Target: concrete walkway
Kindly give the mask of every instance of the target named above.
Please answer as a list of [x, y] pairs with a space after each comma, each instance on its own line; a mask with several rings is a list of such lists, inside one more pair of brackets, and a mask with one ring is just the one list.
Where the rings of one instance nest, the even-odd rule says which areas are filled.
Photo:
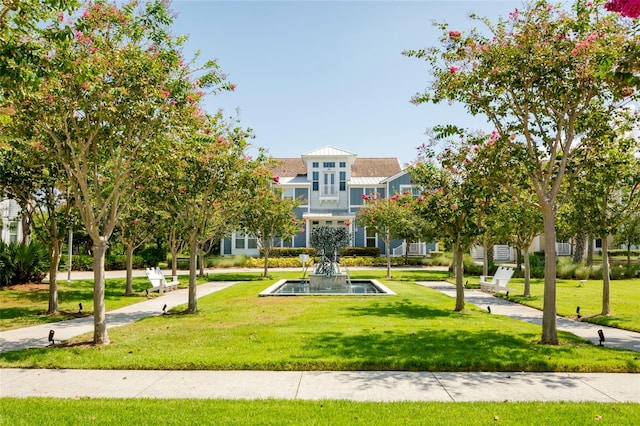
[[[93, 316], [66, 321], [57, 322], [0, 332], [0, 352], [19, 350], [29, 348], [42, 348], [49, 344], [48, 338], [50, 330], [54, 330], [54, 341], [61, 342], [85, 333], [92, 333], [94, 329]], [[162, 315], [164, 306], [168, 310], [179, 305], [188, 303], [188, 289], [180, 289], [148, 300], [111, 311], [106, 312], [106, 322], [108, 328], [121, 326], [149, 316]], [[197, 297], [199, 298], [233, 285], [236, 282], [211, 282], [197, 286]]]
[[[604, 347], [617, 348], [640, 351], [640, 333], [570, 319], [557, 316], [557, 329], [569, 332], [591, 341], [595, 344], [599, 344], [598, 330], [602, 330], [605, 337]], [[519, 320], [539, 325], [542, 325], [542, 311], [500, 298], [495, 297], [488, 293], [472, 289], [465, 289], [465, 302], [473, 304], [484, 309], [491, 308], [491, 313], [510, 317]], [[437, 290], [451, 297], [456, 298], [455, 285], [445, 282], [418, 282], [418, 284]]]
[[372, 371], [342, 372], [203, 371], [81, 370], [2, 369], [0, 373], [0, 397], [113, 398], [263, 399], [268, 398], [305, 400], [336, 399], [363, 401], [550, 401], [640, 402], [640, 374], [562, 373], [476, 373]]
[[[547, 401], [640, 402], [640, 374], [480, 372], [475, 373], [375, 371], [327, 372], [211, 371], [25, 369], [0, 369], [0, 397], [117, 398], [190, 398], [259, 399], [268, 398], [313, 400], [324, 399], [342, 399], [360, 401]], [[20, 329], [0, 333], [0, 351], [47, 346], [48, 330], [54, 330], [56, 342], [93, 331], [93, 317]], [[165, 304], [168, 308], [187, 302], [187, 289], [181, 289], [156, 298], [106, 313], [108, 327], [120, 326], [148, 316], [160, 315]], [[605, 346], [640, 350], [640, 334], [558, 318], [558, 328], [580, 335], [597, 343], [597, 329], [603, 329], [606, 337]], [[466, 301], [482, 307], [491, 306], [492, 313], [540, 324], [541, 312], [474, 290], [465, 290]], [[213, 283], [198, 286], [198, 297], [218, 291], [234, 283]], [[444, 282], [429, 283], [419, 283], [455, 297], [455, 286]]]

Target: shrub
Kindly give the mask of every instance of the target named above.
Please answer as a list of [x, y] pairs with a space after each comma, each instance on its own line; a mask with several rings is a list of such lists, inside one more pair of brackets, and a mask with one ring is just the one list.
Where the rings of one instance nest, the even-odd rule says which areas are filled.
[[616, 280], [628, 278], [627, 273], [628, 272], [626, 267], [619, 266], [615, 266], [610, 268], [610, 276], [611, 280]]
[[[301, 254], [307, 254], [311, 257], [316, 256], [316, 251], [312, 248], [280, 248], [279, 247], [271, 249], [269, 257], [271, 258], [282, 257], [293, 257], [297, 258]], [[264, 255], [263, 250], [261, 248], [260, 253], [263, 258]]]
[[[126, 270], [126, 255], [110, 255], [105, 257], [105, 270]], [[132, 256], [132, 269], [141, 269], [149, 265], [143, 257], [136, 255]]]
[[[157, 245], [150, 245], [152, 246], [147, 246], [137, 251], [136, 255], [143, 259], [142, 266], [156, 267], [159, 263], [167, 261], [167, 256], [168, 252], [165, 247], [157, 247]], [[136, 262], [134, 259], [134, 263]]]
[[445, 253], [442, 251], [431, 250], [430, 252], [429, 250], [429, 256], [433, 258], [437, 257], [444, 256]]
[[340, 251], [341, 256], [362, 257], [378, 257], [382, 254], [379, 247], [347, 247]]
[[566, 279], [571, 279], [575, 277], [575, 272], [580, 265], [573, 263], [571, 259], [566, 257], [559, 257], [557, 261], [556, 274], [557, 278]]
[[431, 262], [432, 266], [445, 266], [449, 267], [452, 263], [451, 259], [446, 256], [445, 254], [434, 257], [431, 257]]
[[93, 257], [88, 255], [81, 254], [77, 254], [72, 256], [72, 270], [77, 271], [91, 271], [93, 268]]
[[8, 245], [1, 243], [0, 250], [0, 285], [5, 285], [20, 284], [32, 282], [40, 283], [44, 278], [49, 268], [49, 259], [48, 252], [44, 245], [37, 240], [26, 246], [24, 243], [13, 242]]
[[591, 278], [593, 274], [593, 269], [595, 268], [588, 266], [580, 266], [578, 267], [577, 267], [574, 274], [576, 279], [583, 280], [585, 280]]

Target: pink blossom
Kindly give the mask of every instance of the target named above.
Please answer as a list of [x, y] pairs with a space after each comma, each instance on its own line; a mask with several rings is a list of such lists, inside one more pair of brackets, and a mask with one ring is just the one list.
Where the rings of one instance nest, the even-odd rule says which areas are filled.
[[63, 22], [64, 21], [64, 17], [65, 17], [64, 13], [60, 13], [59, 18], [58, 17], [59, 22]]
[[231, 84], [230, 86], [230, 90], [232, 91], [236, 91], [235, 90], [237, 86], [236, 84]]
[[616, 12], [623, 16], [631, 18], [636, 18], [640, 17], [640, 0], [609, 0], [605, 5], [605, 9], [609, 11]]
[[364, 194], [362, 196], [363, 201], [364, 200], [369, 200], [370, 198], [368, 195]]
[[84, 17], [82, 18], [88, 18], [90, 14], [89, 10], [88, 9], [84, 11], [82, 16]]
[[172, 105], [176, 105], [176, 101], [174, 100], [170, 100], [169, 104], [170, 103]]
[[273, 178], [273, 182], [277, 184], [277, 182], [278, 184], [280, 180], [279, 176], [274, 176]]
[[495, 130], [493, 130], [490, 137], [489, 142], [492, 145], [498, 140], [499, 136], [498, 132]]
[[399, 195], [396, 194], [390, 197], [391, 200], [395, 200], [399, 199]]
[[452, 30], [450, 31], [449, 32], [449, 37], [452, 39], [456, 39], [460, 38], [461, 34], [461, 32], [457, 30]]
[[170, 92], [166, 90], [162, 90], [161, 88], [160, 93], [163, 97], [168, 98], [170, 94]]
[[454, 202], [451, 206], [451, 209], [455, 211], [456, 210], [458, 209], [458, 205], [455, 203]]
[[347, 227], [351, 226], [350, 225], [350, 222], [348, 221], [344, 221], [344, 225]]
[[449, 70], [451, 74], [455, 74], [459, 69], [459, 67], [455, 66], [451, 66], [449, 69]]

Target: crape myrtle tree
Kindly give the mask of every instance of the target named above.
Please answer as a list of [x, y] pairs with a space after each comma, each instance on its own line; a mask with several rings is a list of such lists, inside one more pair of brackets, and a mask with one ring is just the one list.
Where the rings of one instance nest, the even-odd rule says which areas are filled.
[[[515, 10], [495, 23], [473, 16], [487, 26], [486, 32], [473, 29], [466, 33], [440, 25], [443, 34], [441, 47], [404, 52], [409, 56], [424, 59], [428, 64], [433, 79], [427, 90], [415, 96], [414, 102], [458, 101], [471, 113], [484, 115], [490, 120], [498, 135], [496, 145], [526, 170], [543, 216], [545, 240], [545, 278], [541, 343], [557, 344], [555, 268], [555, 217], [562, 199], [560, 192], [567, 167], [576, 145], [582, 143], [576, 137], [579, 123], [595, 109], [606, 113], [618, 108], [621, 100], [633, 98], [636, 94], [626, 78], [610, 78], [615, 70], [628, 56], [631, 23], [614, 14], [605, 14], [598, 2], [579, 0], [569, 9], [557, 7], [545, 1], [528, 3], [523, 10]], [[514, 146], [525, 147], [510, 154]]]
[[640, 142], [632, 132], [637, 123], [638, 116], [633, 109], [625, 108], [617, 111], [612, 117], [595, 118], [595, 122], [586, 129], [584, 137], [592, 140], [588, 148], [583, 149], [581, 164], [585, 165], [581, 173], [571, 176], [575, 189], [572, 200], [572, 207], [586, 230], [602, 239], [602, 268], [603, 290], [601, 315], [610, 315], [610, 276], [608, 246], [609, 238], [630, 215], [640, 209], [640, 161], [636, 156], [640, 149]]
[[27, 94], [38, 87], [42, 78], [47, 71], [46, 56], [49, 52], [46, 45], [42, 43], [40, 38], [44, 34], [50, 34], [50, 30], [44, 23], [57, 19], [64, 19], [64, 13], [75, 9], [80, 2], [75, 0], [3, 0], [0, 4], [0, 109], [5, 108], [14, 103], [17, 97]]
[[439, 230], [451, 244], [453, 253], [454, 273], [456, 280], [456, 296], [455, 311], [463, 311], [465, 307], [464, 292], [464, 273], [463, 256], [484, 232], [479, 221], [481, 202], [487, 195], [478, 181], [470, 178], [475, 172], [473, 168], [474, 157], [477, 155], [476, 142], [483, 139], [482, 135], [467, 134], [459, 143], [454, 143], [436, 157], [430, 146], [422, 145], [419, 158], [409, 168], [413, 181], [424, 189], [418, 203], [417, 210], [422, 217], [431, 224], [434, 231]]
[[49, 153], [39, 138], [29, 137], [25, 139], [19, 138], [11, 140], [6, 144], [0, 144], [0, 192], [16, 200], [21, 207], [21, 214], [29, 217], [28, 221], [35, 229], [36, 236], [48, 250], [49, 258], [49, 293], [47, 314], [58, 313], [57, 273], [62, 253], [62, 248], [70, 222], [73, 204], [63, 172], [57, 163], [48, 157]]
[[178, 133], [189, 125], [198, 112], [197, 102], [203, 89], [219, 90], [225, 88], [215, 62], [206, 63], [203, 77], [193, 83], [187, 79], [192, 71], [190, 64], [183, 63], [180, 43], [184, 40], [172, 38], [168, 32], [172, 20], [164, 1], [152, 1], [139, 9], [136, 2], [123, 4], [98, 0], [52, 26], [40, 40], [47, 54], [47, 73], [38, 88], [15, 104], [14, 120], [23, 130], [32, 129], [64, 169], [81, 220], [93, 243], [94, 267], [94, 342], [99, 345], [109, 343], [105, 317], [104, 294], [104, 258], [108, 243], [124, 205], [129, 203], [140, 181], [149, 175], [141, 171], [163, 164], [173, 139], [165, 135]]
[[[149, 198], [144, 196], [144, 188], [138, 187], [134, 198], [130, 204], [124, 209], [118, 220], [117, 226], [119, 239], [122, 243], [125, 249], [126, 261], [126, 274], [125, 295], [129, 296], [134, 294], [132, 281], [133, 273], [133, 256], [136, 249], [137, 249], [154, 236], [158, 229], [158, 224], [166, 218], [162, 212], [154, 208], [155, 204], [149, 202]], [[155, 197], [155, 194], [147, 194], [147, 196]]]
[[408, 194], [395, 194], [387, 198], [382, 198], [377, 194], [362, 196], [364, 204], [356, 214], [356, 218], [360, 226], [373, 229], [377, 234], [381, 236], [385, 246], [386, 260], [386, 277], [391, 278], [391, 240], [395, 238], [400, 238], [411, 230], [411, 226], [415, 216], [415, 199], [412, 195]]
[[292, 238], [301, 231], [301, 226], [294, 213], [294, 209], [298, 207], [300, 203], [299, 199], [283, 197], [282, 189], [275, 185], [280, 181], [278, 176], [272, 176], [265, 167], [264, 172], [256, 175], [256, 190], [251, 202], [246, 204], [241, 217], [240, 224], [245, 230], [255, 236], [264, 258], [263, 276], [268, 277], [269, 256], [277, 238], [284, 240]]
[[180, 161], [181, 167], [180, 175], [174, 179], [180, 203], [175, 206], [174, 212], [185, 226], [185, 234], [189, 244], [190, 261], [188, 313], [197, 313], [197, 253], [205, 242], [213, 238], [219, 239], [229, 234], [238, 226], [244, 206], [253, 201], [256, 188], [256, 181], [262, 173], [267, 173], [263, 166], [268, 160], [261, 149], [256, 159], [246, 154], [249, 147], [248, 140], [252, 135], [250, 129], [244, 129], [239, 126], [237, 120], [224, 118], [221, 111], [217, 115], [206, 117], [206, 121], [198, 132], [190, 136], [188, 143], [190, 148]]
[[614, 235], [614, 242], [619, 245], [625, 246], [626, 250], [627, 264], [627, 269], [631, 270], [631, 262], [632, 246], [640, 247], [640, 209], [634, 212], [632, 211], [623, 223], [619, 227]]
[[523, 297], [531, 297], [530, 281], [531, 275], [529, 255], [529, 249], [535, 237], [542, 232], [543, 225], [542, 216], [540, 211], [533, 202], [527, 202], [525, 197], [533, 197], [533, 193], [529, 192], [524, 194], [519, 198], [510, 198], [501, 203], [496, 206], [495, 214], [491, 223], [491, 227], [495, 235], [499, 236], [501, 240], [508, 242], [522, 254], [524, 261], [524, 288]]

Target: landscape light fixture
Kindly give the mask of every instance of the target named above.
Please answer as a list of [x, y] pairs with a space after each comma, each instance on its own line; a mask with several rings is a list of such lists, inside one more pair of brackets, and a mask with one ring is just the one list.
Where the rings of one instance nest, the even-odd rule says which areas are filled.
[[506, 298], [508, 301], [509, 297], [509, 291], [507, 291], [506, 294]]
[[48, 342], [49, 340], [50, 345], [54, 345], [55, 343], [54, 338], [54, 334], [55, 334], [54, 330], [50, 330], [49, 333], [48, 338]]
[[605, 337], [602, 329], [600, 329], [598, 330], [599, 340], [599, 346], [603, 346], [603, 342], [605, 341]]
[[163, 314], [166, 314], [167, 304], [164, 304], [163, 309], [162, 307]]
[[580, 311], [580, 307], [578, 305], [576, 310], [577, 318], [580, 319], [581, 317]]
[[490, 315], [491, 313], [491, 307], [489, 306], [487, 306], [487, 310]]
[[79, 309], [78, 314], [81, 314], [83, 309], [82, 303], [79, 303]]

